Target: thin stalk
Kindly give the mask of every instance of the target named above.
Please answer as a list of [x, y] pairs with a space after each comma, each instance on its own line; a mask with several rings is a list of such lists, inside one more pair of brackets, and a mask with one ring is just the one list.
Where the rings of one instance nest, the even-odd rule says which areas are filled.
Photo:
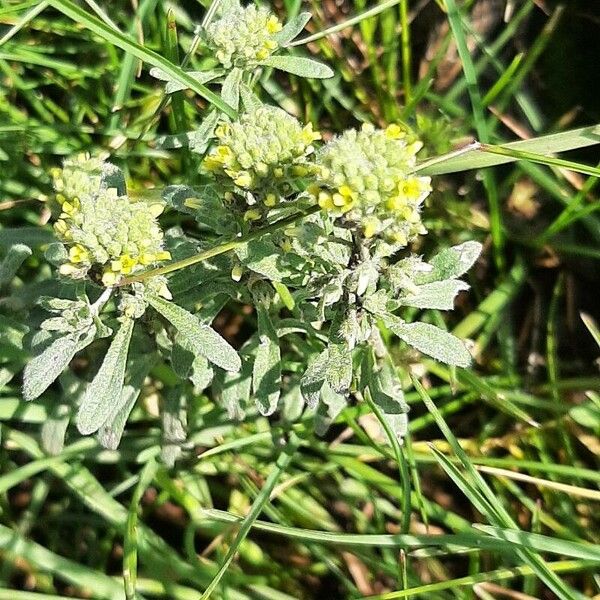
[[244, 245], [249, 242], [287, 226], [303, 218], [316, 213], [320, 210], [320, 206], [314, 206], [304, 212], [300, 212], [243, 236], [236, 240], [231, 240], [187, 258], [174, 262], [162, 267], [146, 271], [137, 275], [123, 279], [116, 285], [120, 287], [136, 282], [141, 282], [153, 277], [170, 273], [199, 263], [219, 255], [224, 254]]
[[49, 0], [44, 0], [35, 6], [18, 20], [15, 24], [0, 40], [0, 47], [9, 40], [21, 30], [25, 26], [49, 6]]
[[498, 145], [494, 145], [483, 143], [480, 148], [483, 152], [505, 156], [520, 160], [524, 160], [555, 167], [565, 168], [595, 177], [600, 177], [600, 168], [550, 156], [524, 151], [516, 150], [512, 148], [508, 148]]
[[401, 0], [400, 5], [401, 44], [403, 82], [404, 94], [404, 101], [405, 105], [410, 104], [412, 97], [411, 68], [411, 45], [410, 47], [411, 38], [408, 11], [408, 0]]
[[369, 9], [349, 19], [312, 35], [295, 41], [288, 45], [290, 47], [304, 45], [318, 40], [353, 26], [366, 19], [373, 17], [398, 4], [404, 0], [387, 0], [387, 1], [371, 9]]

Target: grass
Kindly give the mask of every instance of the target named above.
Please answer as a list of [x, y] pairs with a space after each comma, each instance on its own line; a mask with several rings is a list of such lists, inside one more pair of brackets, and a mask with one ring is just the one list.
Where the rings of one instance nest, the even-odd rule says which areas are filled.
[[[367, 119], [382, 124], [401, 118], [420, 129], [430, 158], [421, 169], [435, 176], [436, 194], [425, 217], [432, 234], [419, 253], [475, 237], [489, 248], [471, 278], [472, 290], [453, 315], [427, 314], [423, 317], [473, 341], [476, 369], [455, 371], [414, 357], [390, 342], [393, 358], [403, 368], [411, 411], [410, 434], [403, 446], [388, 443], [389, 432], [379, 432], [377, 409], [369, 400], [346, 409], [324, 439], [314, 436], [310, 414], [293, 418], [290, 408], [271, 421], [251, 412], [242, 423], [232, 423], [211, 397], [194, 398], [188, 414], [191, 451], [171, 471], [160, 464], [161, 430], [151, 404], [171, 381], [166, 370], [155, 369], [117, 452], [103, 450], [93, 438], [79, 439], [72, 431], [58, 456], [47, 456], [39, 440], [61, 428], [60, 397], [55, 391], [27, 406], [19, 398], [23, 331], [11, 319], [12, 312], [27, 304], [30, 288], [44, 294], [50, 273], [41, 249], [49, 240], [43, 201], [50, 192], [49, 171], [64, 156], [83, 150], [108, 153], [128, 171], [141, 194], [174, 182], [193, 183], [198, 156], [165, 146], [163, 140], [194, 130], [209, 102], [231, 112], [212, 91], [186, 75], [181, 65], [197, 69], [206, 58], [196, 53], [195, 25], [206, 14], [198, 3], [122, 2], [107, 4], [0, 0], [0, 251], [19, 240], [35, 248], [19, 272], [20, 283], [0, 300], [0, 598], [32, 600], [39, 598], [299, 599], [320, 598], [582, 598], [599, 594], [598, 473], [600, 417], [597, 328], [592, 316], [598, 279], [597, 155], [585, 149], [598, 141], [597, 106], [559, 113], [545, 102], [539, 81], [555, 84], [541, 62], [548, 48], [561, 43], [561, 23], [579, 18], [576, 4], [542, 10], [531, 0], [519, 4], [509, 21], [482, 32], [476, 19], [483, 2], [349, 1], [332, 14], [328, 3], [285, 0], [276, 5], [290, 16], [307, 7], [315, 17], [294, 51], [317, 54], [337, 70], [335, 79], [319, 82], [280, 77], [260, 80], [261, 96], [333, 133]], [[193, 90], [164, 99], [159, 83], [147, 74], [153, 65]], [[233, 305], [222, 328], [253, 327], [252, 317]], [[484, 145], [452, 152], [475, 138]], [[452, 51], [459, 54], [461, 69], [452, 70]], [[578, 149], [566, 158], [552, 153]]]

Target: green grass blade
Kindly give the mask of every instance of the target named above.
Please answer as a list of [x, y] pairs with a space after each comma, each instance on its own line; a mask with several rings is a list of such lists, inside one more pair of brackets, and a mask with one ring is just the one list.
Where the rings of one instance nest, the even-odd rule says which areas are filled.
[[106, 41], [118, 47], [145, 62], [164, 71], [169, 76], [197, 93], [225, 114], [232, 118], [236, 118], [237, 113], [216, 94], [187, 74], [183, 69], [164, 58], [155, 52], [141, 45], [136, 41], [125, 35], [111, 28], [100, 20], [92, 16], [86, 11], [69, 0], [49, 0], [52, 6], [78, 23], [86, 27]]
[[256, 520], [266, 504], [269, 500], [271, 494], [277, 483], [290, 464], [296, 451], [300, 445], [300, 440], [293, 432], [286, 446], [282, 451], [278, 458], [272, 471], [267, 478], [264, 485], [253, 502], [251, 510], [242, 522], [235, 539], [229, 548], [227, 553], [217, 573], [201, 596], [200, 600], [208, 600], [220, 582], [237, 552], [240, 545], [246, 538]]
[[[519, 160], [517, 156], [505, 154], [501, 155], [483, 152], [480, 144], [473, 144], [461, 150], [430, 159], [418, 165], [416, 171], [425, 175], [438, 175], [505, 164]], [[501, 146], [506, 150], [517, 152], [535, 153], [544, 156], [556, 153], [592, 146], [600, 143], [600, 124], [526, 140], [508, 143]]]

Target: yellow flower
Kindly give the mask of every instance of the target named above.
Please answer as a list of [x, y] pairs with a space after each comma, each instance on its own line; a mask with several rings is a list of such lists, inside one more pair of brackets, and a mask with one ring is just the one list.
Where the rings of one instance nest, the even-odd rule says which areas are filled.
[[281, 23], [275, 15], [271, 15], [268, 20], [267, 23], [267, 29], [268, 33], [273, 34], [277, 33], [277, 32], [281, 31], [282, 27]]
[[90, 259], [90, 255], [87, 249], [79, 244], [77, 244], [69, 249], [69, 258], [72, 263], [87, 263]]

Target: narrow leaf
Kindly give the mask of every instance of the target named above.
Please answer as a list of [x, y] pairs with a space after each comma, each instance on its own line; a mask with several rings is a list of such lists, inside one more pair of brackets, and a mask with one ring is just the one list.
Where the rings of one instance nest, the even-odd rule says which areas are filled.
[[448, 280], [442, 281], [434, 282], [419, 286], [408, 294], [398, 299], [399, 305], [425, 309], [452, 310], [454, 306], [454, 302], [455, 298], [460, 291], [467, 290], [470, 286], [466, 283], [460, 280]]
[[[189, 87], [179, 80], [175, 79], [161, 69], [155, 67], [150, 70], [150, 75], [155, 78], [167, 82], [165, 88], [165, 93], [170, 94], [187, 89]], [[224, 73], [220, 70], [210, 70], [208, 71], [187, 71], [187, 75], [191, 77], [199, 83], [202, 84], [215, 80]]]
[[23, 397], [26, 401], [32, 400], [40, 396], [56, 379], [67, 367], [77, 352], [83, 349], [93, 341], [95, 336], [95, 327], [82, 334], [72, 334], [57, 338], [42, 352], [28, 363], [24, 370]]
[[230, 71], [223, 83], [222, 87], [221, 96], [223, 100], [237, 111], [239, 109], [240, 99], [240, 88], [243, 72], [241, 69], [235, 68]]
[[152, 307], [174, 326], [189, 345], [192, 351], [203, 356], [212, 363], [230, 372], [238, 372], [241, 368], [241, 360], [237, 353], [222, 337], [209, 326], [202, 323], [198, 318], [179, 306], [156, 296], [149, 296], [148, 300]]
[[253, 390], [257, 406], [262, 415], [268, 416], [276, 410], [280, 395], [281, 381], [281, 356], [278, 338], [272, 323], [266, 307], [257, 303], [259, 344], [256, 352], [253, 370]]
[[280, 46], [285, 47], [299, 35], [304, 29], [311, 18], [311, 13], [306, 12], [302, 12], [288, 21], [280, 31], [273, 36]]
[[101, 366], [91, 383], [87, 386], [80, 405], [77, 417], [77, 428], [84, 435], [93, 433], [105, 424], [122, 395], [128, 351], [133, 329], [134, 321], [128, 318], [121, 326], [114, 338]]
[[7, 254], [0, 264], [0, 287], [7, 285], [11, 282], [13, 278], [22, 264], [32, 253], [31, 249], [27, 246], [23, 244], [16, 244], [10, 247]]
[[270, 57], [261, 63], [261, 64], [296, 75], [301, 77], [323, 79], [334, 77], [334, 72], [329, 66], [309, 58], [296, 56], [275, 55]]
[[392, 315], [384, 316], [384, 321], [391, 331], [406, 343], [423, 353], [443, 363], [466, 368], [471, 364], [471, 356], [463, 342], [451, 334], [439, 328], [427, 323], [405, 323]]
[[460, 277], [470, 269], [475, 263], [480, 255], [482, 250], [482, 245], [478, 242], [471, 241], [449, 248], [443, 250], [430, 260], [429, 264], [434, 268], [430, 271], [415, 274], [415, 283], [418, 285]]
[[[416, 170], [422, 175], [437, 175], [473, 169], [478, 169], [518, 161], [517, 157], [487, 153], [482, 149], [480, 144], [472, 144], [464, 149], [430, 159], [418, 165]], [[543, 155], [548, 155], [589, 146], [600, 143], [600, 125], [594, 125], [578, 129], [540, 137], [532, 139], [504, 144], [504, 149], [537, 153]]]

